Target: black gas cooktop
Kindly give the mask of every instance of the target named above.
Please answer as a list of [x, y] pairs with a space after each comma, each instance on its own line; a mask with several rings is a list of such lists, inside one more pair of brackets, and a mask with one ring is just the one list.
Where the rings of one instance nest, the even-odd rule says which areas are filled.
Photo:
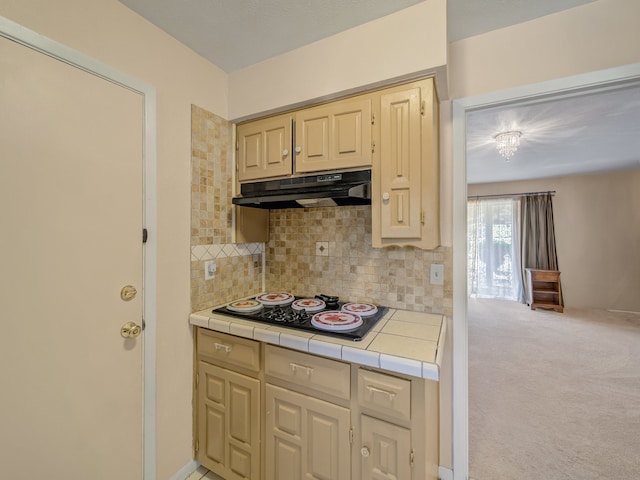
[[[337, 331], [320, 329], [313, 325], [311, 321], [314, 315], [328, 311], [340, 311], [345, 303], [340, 301], [337, 297], [320, 294], [313, 297], [325, 301], [325, 308], [318, 311], [309, 312], [292, 308], [291, 304], [283, 305], [264, 305], [259, 311], [247, 313], [230, 310], [227, 306], [213, 309], [213, 313], [265, 323], [291, 329], [302, 330], [318, 334], [347, 339], [354, 341], [360, 341], [388, 311], [388, 307], [377, 306], [377, 312], [369, 316], [361, 316], [362, 324], [354, 329]], [[296, 300], [310, 297], [295, 297]]]

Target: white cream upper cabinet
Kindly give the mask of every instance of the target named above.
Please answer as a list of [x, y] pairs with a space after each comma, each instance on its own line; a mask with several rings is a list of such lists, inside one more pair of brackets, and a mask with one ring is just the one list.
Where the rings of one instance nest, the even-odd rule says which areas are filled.
[[286, 114], [241, 124], [237, 126], [236, 160], [238, 181], [242, 182], [289, 175], [292, 173], [292, 154], [291, 150], [292, 140], [292, 115]]
[[379, 139], [379, 147], [374, 155], [372, 191], [372, 243], [374, 247], [394, 246], [414, 246], [424, 249], [433, 249], [439, 245], [439, 196], [438, 105], [432, 78], [378, 91], [378, 99], [375, 103], [374, 114], [376, 118], [374, 136]]
[[295, 173], [302, 173], [358, 167], [370, 167], [372, 160], [371, 124], [372, 114], [372, 102], [369, 96], [365, 95], [299, 111], [295, 115]]

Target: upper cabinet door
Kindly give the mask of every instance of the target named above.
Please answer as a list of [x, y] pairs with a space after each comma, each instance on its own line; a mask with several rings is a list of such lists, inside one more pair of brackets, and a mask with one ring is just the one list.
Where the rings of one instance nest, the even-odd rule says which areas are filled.
[[371, 128], [372, 110], [371, 99], [368, 95], [307, 109], [296, 113], [295, 144], [296, 157], [295, 164], [296, 173], [310, 172], [358, 167], [370, 167], [372, 155]]
[[372, 177], [372, 246], [376, 248], [390, 246], [412, 246], [423, 249], [432, 250], [440, 245], [439, 211], [440, 207], [438, 122], [439, 110], [433, 80], [429, 78], [390, 88], [380, 91], [374, 106], [376, 121], [374, 128], [374, 138], [377, 145], [373, 160]]
[[291, 134], [292, 116], [287, 114], [238, 125], [237, 130], [237, 157], [236, 161], [238, 178], [240, 182], [292, 174], [292, 156], [291, 149], [292, 139]]
[[380, 177], [382, 192], [382, 215], [381, 220], [382, 236], [386, 238], [419, 238], [421, 231], [421, 194], [420, 190], [421, 170], [421, 93], [419, 88], [411, 88], [401, 91], [381, 95], [381, 129], [380, 154], [382, 159], [380, 171]]

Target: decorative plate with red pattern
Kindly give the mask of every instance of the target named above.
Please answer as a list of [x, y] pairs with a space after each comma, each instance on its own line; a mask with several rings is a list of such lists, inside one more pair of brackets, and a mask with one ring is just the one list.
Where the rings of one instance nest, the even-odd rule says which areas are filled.
[[243, 313], [254, 313], [261, 310], [263, 307], [262, 303], [252, 299], [247, 300], [243, 300], [235, 301], [227, 305], [227, 309], [234, 312]]
[[294, 296], [288, 293], [281, 292], [279, 293], [265, 293], [257, 296], [255, 299], [264, 305], [268, 306], [287, 305], [293, 302]]
[[358, 303], [347, 303], [342, 306], [342, 311], [356, 314], [364, 317], [373, 315], [378, 312], [378, 308], [374, 305], [370, 304]]
[[313, 326], [319, 329], [335, 331], [352, 330], [362, 325], [363, 321], [359, 315], [347, 312], [337, 311], [326, 311], [324, 312], [318, 313], [313, 316], [311, 322]]
[[301, 299], [298, 299], [293, 302], [291, 306], [293, 310], [299, 311], [304, 310], [308, 312], [317, 312], [323, 310], [326, 306], [325, 302], [319, 299], [311, 298], [305, 298]]

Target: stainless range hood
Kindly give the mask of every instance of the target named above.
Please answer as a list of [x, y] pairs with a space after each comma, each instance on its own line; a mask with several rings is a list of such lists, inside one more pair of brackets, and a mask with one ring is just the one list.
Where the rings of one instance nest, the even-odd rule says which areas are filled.
[[250, 207], [266, 209], [296, 208], [353, 205], [367, 205], [371, 203], [371, 169], [352, 172], [328, 173], [309, 176], [292, 177], [284, 179], [241, 184], [241, 196], [232, 199], [233, 204]]

